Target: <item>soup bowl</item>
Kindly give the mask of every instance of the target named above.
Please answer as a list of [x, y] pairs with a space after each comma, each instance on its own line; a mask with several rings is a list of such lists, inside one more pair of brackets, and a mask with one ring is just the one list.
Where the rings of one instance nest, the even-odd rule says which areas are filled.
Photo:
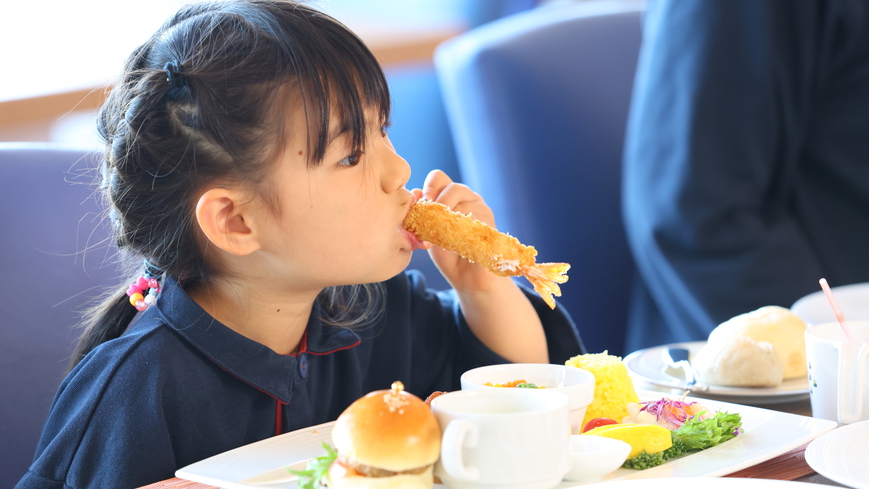
[[580, 434], [581, 424], [587, 408], [592, 402], [594, 398], [595, 379], [592, 373], [585, 370], [569, 366], [552, 364], [504, 364], [480, 367], [467, 371], [461, 377], [461, 390], [486, 389], [502, 389], [507, 387], [495, 387], [496, 384], [505, 384], [519, 380], [523, 380], [545, 390], [561, 392], [567, 395], [569, 399], [569, 417], [572, 434]]

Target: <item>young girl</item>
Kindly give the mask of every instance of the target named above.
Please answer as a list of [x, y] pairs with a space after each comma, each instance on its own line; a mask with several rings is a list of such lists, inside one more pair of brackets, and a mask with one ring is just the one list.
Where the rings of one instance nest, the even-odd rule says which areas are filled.
[[492, 214], [478, 195], [436, 170], [429, 175], [422, 190], [405, 190], [411, 170], [386, 137], [390, 106], [386, 80], [375, 58], [347, 28], [316, 10], [290, 2], [240, 0], [192, 5], [180, 11], [131, 56], [100, 117], [99, 128], [107, 147], [101, 168], [102, 184], [120, 251], [136, 260], [143, 278], [119, 290], [93, 316], [78, 346], [73, 369], [55, 397], [33, 465], [18, 487], [134, 487], [173, 477], [176, 469], [224, 451], [289, 431], [333, 420], [356, 398], [399, 380], [420, 398], [436, 390], [457, 390], [460, 373], [482, 364], [549, 361], [544, 325], [562, 348], [578, 355], [582, 348], [569, 318], [561, 310], [550, 311], [538, 297], [447, 251], [432, 248], [433, 259], [455, 290], [438, 293], [427, 290], [419, 273], [402, 273], [419, 241], [401, 227], [409, 208], [418, 198], [429, 198], [493, 224]]

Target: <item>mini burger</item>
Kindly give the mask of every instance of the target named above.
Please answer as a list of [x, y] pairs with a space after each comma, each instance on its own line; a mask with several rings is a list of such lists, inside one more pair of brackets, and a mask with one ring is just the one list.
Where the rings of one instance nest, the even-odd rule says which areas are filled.
[[329, 468], [328, 483], [330, 489], [389, 488], [431, 489], [433, 485], [433, 464], [438, 460], [440, 451], [440, 431], [438, 423], [428, 405], [412, 394], [405, 392], [400, 382], [394, 382], [391, 390], [374, 391], [355, 401], [337, 419], [332, 431], [332, 441], [337, 453], [337, 458]]

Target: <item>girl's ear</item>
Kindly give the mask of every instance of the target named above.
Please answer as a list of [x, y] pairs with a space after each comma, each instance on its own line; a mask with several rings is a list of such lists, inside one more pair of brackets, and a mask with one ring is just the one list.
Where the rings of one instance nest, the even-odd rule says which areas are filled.
[[251, 207], [240, 204], [250, 199], [236, 191], [223, 188], [214, 188], [205, 192], [198, 200], [195, 213], [198, 224], [209, 240], [217, 247], [233, 255], [245, 256], [259, 249], [260, 245], [255, 232], [251, 225], [251, 216], [245, 211]]

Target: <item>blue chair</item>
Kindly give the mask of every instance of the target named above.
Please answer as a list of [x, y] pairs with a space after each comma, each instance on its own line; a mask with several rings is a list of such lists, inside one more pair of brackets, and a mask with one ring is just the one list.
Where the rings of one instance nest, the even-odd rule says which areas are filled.
[[47, 414], [56, 391], [66, 372], [79, 331], [75, 327], [82, 311], [94, 297], [122, 281], [113, 261], [115, 255], [113, 243], [107, 243], [107, 233], [95, 198], [91, 169], [98, 155], [82, 150], [62, 149], [49, 145], [0, 143], [0, 172], [4, 183], [0, 198], [0, 266], [3, 275], [0, 284], [0, 389], [3, 399], [0, 403], [0, 487], [13, 487], [30, 465]]
[[571, 262], [570, 281], [563, 285], [561, 301], [578, 325], [587, 351], [623, 355], [629, 297], [635, 270], [622, 224], [620, 197], [622, 147], [634, 75], [640, 47], [644, 1], [599, 1], [538, 8], [487, 24], [439, 46], [434, 59], [464, 181], [481, 194], [494, 211], [498, 227], [539, 250], [538, 260]]

